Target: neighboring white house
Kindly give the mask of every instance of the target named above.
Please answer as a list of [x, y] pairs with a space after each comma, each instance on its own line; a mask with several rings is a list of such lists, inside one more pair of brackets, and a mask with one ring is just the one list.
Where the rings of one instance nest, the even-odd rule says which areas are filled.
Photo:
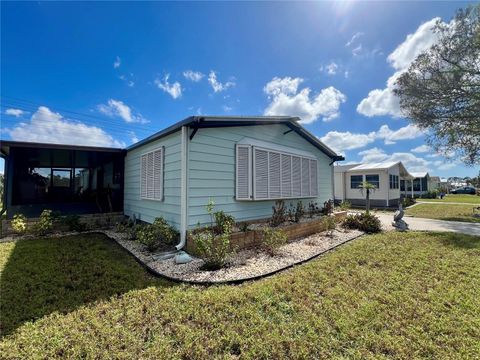
[[[431, 178], [428, 172], [411, 172], [412, 176], [414, 176], [413, 185], [413, 190], [414, 196], [420, 196], [424, 194], [433, 189], [431, 182]], [[409, 185], [408, 183], [406, 189], [402, 189], [402, 183], [401, 185], [401, 189], [406, 191], [408, 192], [412, 190], [409, 187], [410, 183]]]
[[[382, 162], [384, 163], [362, 164], [356, 164], [335, 166], [334, 172], [335, 199], [337, 202], [346, 200], [355, 205], [365, 205], [366, 194], [360, 187], [363, 181], [368, 182], [376, 186], [376, 190], [370, 193], [371, 205], [374, 206], [387, 207], [398, 206], [399, 202], [402, 197], [407, 195], [405, 191], [401, 192], [400, 187], [400, 182], [410, 181], [410, 190], [412, 187], [411, 183], [414, 178], [407, 170], [401, 162]], [[413, 196], [412, 191], [408, 195]]]

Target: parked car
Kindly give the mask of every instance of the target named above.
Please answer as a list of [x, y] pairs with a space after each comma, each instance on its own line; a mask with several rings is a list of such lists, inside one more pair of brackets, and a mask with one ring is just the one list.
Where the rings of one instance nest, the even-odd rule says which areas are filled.
[[475, 195], [476, 193], [476, 189], [473, 187], [465, 186], [467, 187], [463, 187], [451, 190], [450, 193], [453, 194], [470, 194]]

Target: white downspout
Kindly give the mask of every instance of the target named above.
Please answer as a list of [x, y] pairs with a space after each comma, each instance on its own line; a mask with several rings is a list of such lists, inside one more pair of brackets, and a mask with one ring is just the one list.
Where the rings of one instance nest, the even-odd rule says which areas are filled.
[[186, 126], [182, 126], [181, 131], [181, 176], [180, 183], [181, 187], [180, 202], [180, 243], [176, 247], [177, 251], [181, 249], [186, 245], [187, 221], [188, 221], [187, 216], [188, 203], [187, 190], [187, 175], [188, 153], [188, 129]]
[[387, 169], [386, 173], [387, 171], [388, 185], [386, 187], [387, 192], [386, 207], [389, 207], [390, 188], [390, 176], [389, 169]]

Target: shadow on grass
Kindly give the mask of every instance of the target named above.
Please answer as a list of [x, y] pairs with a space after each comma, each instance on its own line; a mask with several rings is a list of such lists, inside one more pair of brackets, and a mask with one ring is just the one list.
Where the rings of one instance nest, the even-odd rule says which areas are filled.
[[466, 249], [476, 249], [480, 250], [480, 236], [464, 235], [465, 234], [440, 232], [435, 234], [440, 237], [441, 240], [444, 245]]
[[135, 289], [142, 289], [149, 286], [168, 287], [174, 284], [152, 277], [126, 252], [117, 244], [103, 234], [82, 234], [57, 238], [46, 238], [30, 240], [20, 240], [15, 243], [0, 244], [0, 256], [5, 264], [1, 270], [0, 286], [1, 290], [0, 305], [1, 320], [0, 325], [0, 336], [8, 335], [25, 322], [32, 321], [54, 312], [66, 313], [91, 302], [122, 294]]

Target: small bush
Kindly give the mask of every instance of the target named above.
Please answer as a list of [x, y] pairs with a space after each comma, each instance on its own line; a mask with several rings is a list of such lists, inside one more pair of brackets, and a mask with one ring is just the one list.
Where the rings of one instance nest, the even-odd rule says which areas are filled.
[[272, 207], [273, 211], [273, 213], [269, 223], [270, 223], [271, 226], [276, 227], [280, 225], [286, 221], [287, 220], [285, 204], [283, 200], [278, 200], [275, 202], [275, 206]]
[[207, 229], [205, 230], [196, 232], [191, 235], [193, 240], [196, 245], [196, 248], [200, 256], [205, 262], [203, 269], [208, 270], [217, 270], [226, 266], [231, 256], [235, 252], [230, 245], [230, 233], [227, 232], [217, 235], [212, 231]]
[[410, 206], [416, 203], [416, 200], [412, 198], [408, 197], [406, 197], [402, 199], [402, 204], [403, 208], [409, 207]]
[[32, 227], [32, 231], [34, 235], [40, 236], [44, 236], [51, 232], [53, 229], [54, 222], [58, 215], [51, 212], [53, 211], [49, 210], [43, 210], [36, 224]]
[[307, 207], [308, 209], [308, 214], [309, 218], [312, 218], [314, 215], [319, 213], [320, 211], [320, 210], [317, 203], [312, 201], [310, 202], [309, 202]]
[[349, 201], [345, 200], [341, 202], [339, 206], [340, 210], [345, 211], [346, 211], [351, 208], [351, 203]]
[[344, 220], [342, 224], [343, 227], [349, 229], [357, 229], [364, 232], [369, 233], [377, 233], [381, 231], [381, 223], [378, 217], [372, 214], [368, 213], [363, 213], [359, 214], [353, 215], [348, 215]]
[[278, 254], [279, 248], [287, 243], [287, 236], [283, 230], [279, 229], [274, 229], [269, 227], [265, 227], [263, 231], [263, 237], [261, 245], [261, 249], [268, 253], [271, 256]]
[[239, 228], [241, 232], [245, 232], [249, 231], [249, 223], [247, 222], [243, 222], [239, 224]]
[[436, 199], [438, 197], [439, 193], [439, 191], [437, 190], [430, 190], [432, 191], [428, 191], [420, 196], [421, 198], [430, 199]]
[[294, 214], [294, 220], [297, 224], [302, 219], [305, 213], [305, 211], [303, 205], [301, 201], [299, 201], [296, 206]]
[[80, 222], [80, 218], [79, 215], [73, 214], [71, 215], [67, 215], [63, 217], [61, 221], [64, 224], [68, 227], [69, 231], [76, 231], [81, 232], [86, 230], [86, 224]]
[[321, 224], [323, 231], [326, 231], [328, 236], [333, 236], [333, 231], [335, 230], [336, 226], [336, 220], [334, 216], [329, 216], [324, 216], [322, 219]]
[[217, 234], [224, 232], [226, 230], [229, 232], [231, 232], [235, 224], [235, 220], [233, 216], [225, 213], [224, 211], [218, 211], [213, 213], [215, 219], [216, 229]]
[[130, 238], [135, 237], [137, 241], [147, 247], [150, 252], [157, 250], [161, 245], [173, 245], [178, 236], [178, 233], [175, 228], [168, 224], [163, 218], [159, 217], [154, 220], [153, 224], [136, 225], [131, 227], [128, 231], [128, 235]]
[[327, 200], [329, 201], [324, 202], [324, 206], [321, 211], [323, 215], [329, 215], [334, 212], [333, 211], [334, 205], [332, 200]]
[[16, 214], [11, 222], [11, 226], [13, 231], [18, 234], [23, 234], [26, 232], [27, 228], [27, 218], [22, 214]]

